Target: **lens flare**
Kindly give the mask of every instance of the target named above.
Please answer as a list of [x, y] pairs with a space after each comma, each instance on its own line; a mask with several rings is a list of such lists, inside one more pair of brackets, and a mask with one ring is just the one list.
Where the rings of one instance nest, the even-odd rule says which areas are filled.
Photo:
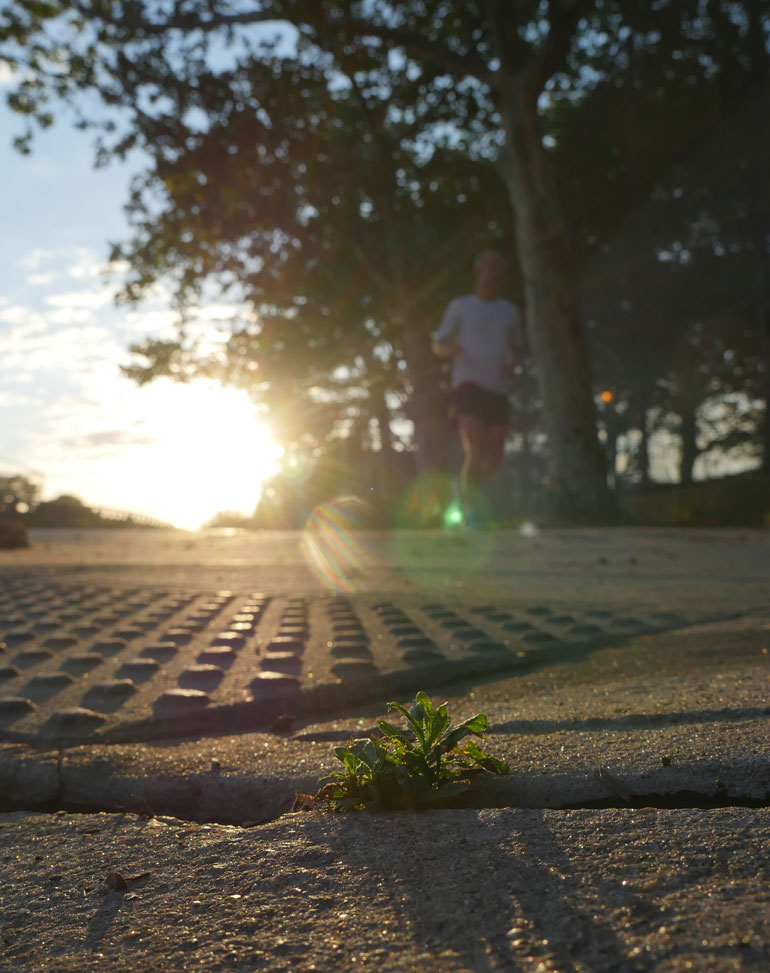
[[439, 589], [452, 588], [486, 569], [498, 543], [492, 511], [480, 489], [474, 499], [472, 523], [477, 529], [466, 531], [466, 517], [456, 495], [456, 478], [446, 474], [428, 474], [411, 482], [394, 508], [389, 537], [394, 563], [412, 584], [425, 588]]
[[464, 520], [463, 512], [459, 504], [455, 503], [451, 503], [443, 512], [443, 523], [445, 527], [451, 529], [451, 528], [460, 526]]
[[367, 504], [357, 497], [341, 497], [319, 505], [313, 510], [307, 521], [302, 540], [303, 552], [311, 569], [324, 584], [332, 590], [350, 592], [356, 590], [363, 580], [371, 583], [374, 573], [374, 560], [358, 532], [367, 525], [370, 513]]
[[396, 528], [418, 529], [442, 527], [444, 520], [444, 511], [454, 503], [453, 478], [445, 474], [431, 473], [420, 477], [410, 483], [396, 504], [392, 514], [392, 526]]

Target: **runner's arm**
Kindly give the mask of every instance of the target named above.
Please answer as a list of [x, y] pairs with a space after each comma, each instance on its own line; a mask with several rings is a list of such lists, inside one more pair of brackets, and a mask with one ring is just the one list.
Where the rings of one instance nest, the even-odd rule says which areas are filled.
[[448, 305], [438, 329], [433, 333], [431, 346], [433, 353], [440, 357], [451, 358], [460, 352], [461, 346], [456, 337], [460, 324], [459, 307], [457, 301], [453, 301]]
[[432, 349], [433, 353], [440, 357], [454, 357], [460, 350], [460, 346], [456, 339], [451, 338], [440, 340], [433, 340], [432, 345]]

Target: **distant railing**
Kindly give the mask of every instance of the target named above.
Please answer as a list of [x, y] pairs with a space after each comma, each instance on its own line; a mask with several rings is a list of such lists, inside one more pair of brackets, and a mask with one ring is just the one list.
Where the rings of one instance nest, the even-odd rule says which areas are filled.
[[92, 512], [105, 520], [123, 523], [130, 523], [139, 526], [157, 528], [173, 529], [175, 525], [144, 514], [124, 511], [113, 508], [103, 507], [88, 507]]

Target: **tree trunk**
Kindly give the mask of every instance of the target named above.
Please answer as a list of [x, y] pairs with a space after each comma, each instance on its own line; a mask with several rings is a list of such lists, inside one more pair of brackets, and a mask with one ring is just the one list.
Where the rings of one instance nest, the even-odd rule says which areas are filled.
[[605, 422], [606, 438], [605, 449], [607, 472], [607, 480], [609, 488], [613, 490], [616, 488], [617, 453], [620, 430], [618, 419], [612, 406], [610, 406], [604, 416]]
[[384, 522], [385, 513], [393, 501], [396, 490], [395, 452], [393, 448], [393, 437], [390, 427], [390, 411], [385, 397], [384, 384], [376, 381], [369, 389], [372, 415], [376, 418], [380, 441], [380, 450], [374, 459], [375, 466], [378, 471], [378, 482], [374, 484], [376, 496], [374, 498], [379, 520]]
[[[400, 316], [403, 329], [403, 352], [412, 392], [409, 408], [414, 426], [417, 473], [422, 475], [442, 469], [445, 456], [445, 438], [447, 418], [445, 404], [440, 393], [440, 367], [432, 351], [430, 342], [431, 322], [421, 321], [407, 292], [406, 282], [408, 278], [404, 262], [409, 258], [400, 244], [396, 226], [389, 209], [390, 201], [384, 200], [382, 210], [384, 231], [388, 242], [389, 267], [395, 293], [399, 296]], [[396, 178], [393, 172], [392, 181], [395, 187]]]
[[679, 478], [682, 485], [690, 485], [693, 481], [693, 471], [694, 463], [698, 455], [697, 440], [697, 420], [695, 407], [687, 403], [683, 406], [680, 416], [681, 423], [680, 428], [681, 445]]
[[643, 402], [640, 407], [639, 416], [639, 427], [641, 436], [639, 445], [638, 460], [642, 487], [646, 488], [649, 487], [651, 481], [650, 470], [649, 438], [648, 420], [646, 403]]
[[632, 468], [639, 471], [640, 483], [643, 488], [647, 488], [651, 483], [650, 466], [649, 442], [648, 391], [643, 385], [632, 392], [629, 405], [630, 424], [632, 428], [638, 428], [640, 435], [640, 439], [633, 458]]
[[521, 504], [525, 510], [529, 511], [533, 489], [532, 464], [532, 448], [531, 444], [532, 424], [529, 412], [522, 415], [522, 426], [521, 435], [522, 445], [520, 457], [519, 492]]
[[759, 357], [762, 368], [760, 383], [760, 395], [764, 398], [765, 409], [760, 432], [763, 472], [770, 473], [770, 254], [767, 249], [770, 238], [770, 202], [766, 169], [758, 162], [767, 158], [768, 146], [767, 114], [768, 68], [770, 64], [763, 21], [764, 10], [762, 0], [751, 0], [748, 4], [748, 26], [752, 75], [757, 88], [756, 101], [756, 122], [754, 127], [756, 180], [753, 187], [754, 200], [753, 239], [756, 262], [756, 321]]
[[606, 516], [609, 502], [605, 458], [597, 436], [597, 420], [587, 348], [581, 326], [573, 258], [549, 162], [543, 144], [535, 105], [513, 78], [501, 90], [500, 112], [505, 126], [507, 146], [500, 162], [513, 204], [517, 241], [524, 280], [528, 334], [536, 365], [539, 389], [544, 408], [549, 447], [549, 466], [552, 493], [558, 513], [576, 518]]
[[[765, 405], [760, 434], [762, 462], [762, 472], [770, 474], [770, 317], [769, 316], [766, 299], [760, 303], [759, 321], [758, 319], [760, 353], [763, 369], [761, 387], [761, 393]], [[761, 281], [766, 291], [766, 279]], [[765, 307], [761, 308], [764, 302]]]
[[440, 391], [440, 367], [431, 350], [429, 334], [407, 326], [404, 332], [403, 344], [409, 379], [412, 386], [411, 411], [414, 424], [417, 453], [416, 459], [418, 475], [445, 469], [447, 464], [447, 446], [448, 420], [445, 396]]

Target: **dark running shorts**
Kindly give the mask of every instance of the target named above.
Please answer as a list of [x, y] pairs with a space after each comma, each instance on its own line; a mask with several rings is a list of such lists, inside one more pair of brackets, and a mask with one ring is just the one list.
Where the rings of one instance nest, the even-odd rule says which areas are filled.
[[507, 424], [509, 412], [509, 405], [507, 397], [503, 395], [484, 388], [472, 382], [466, 382], [456, 387], [452, 392], [452, 415], [455, 419], [464, 415], [470, 415], [478, 417], [490, 426]]

